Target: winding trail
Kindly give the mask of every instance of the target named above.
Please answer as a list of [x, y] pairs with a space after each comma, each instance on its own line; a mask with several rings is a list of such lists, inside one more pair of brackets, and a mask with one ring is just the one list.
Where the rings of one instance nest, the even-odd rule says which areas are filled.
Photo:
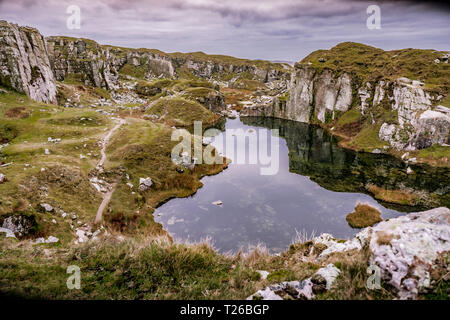
[[118, 130], [120, 126], [124, 124], [126, 121], [122, 119], [120, 119], [118, 124], [112, 128], [109, 132], [105, 137], [102, 142], [102, 148], [100, 151], [102, 156], [98, 164], [97, 163], [97, 168], [101, 168], [106, 160], [106, 153], [105, 151], [111, 137], [114, 133], [114, 132]]
[[[102, 156], [98, 164], [96, 169], [103, 170], [103, 165], [106, 160], [106, 153], [105, 151], [108, 145], [110, 139], [116, 130], [117, 131], [126, 121], [123, 119], [119, 119], [119, 123], [113, 127], [105, 137], [102, 142], [102, 148], [100, 151]], [[117, 183], [113, 183], [113, 184], [109, 186], [108, 191], [104, 194], [102, 202], [99, 207], [97, 211], [94, 223], [100, 223], [102, 220], [103, 211], [109, 203], [111, 199], [112, 194], [114, 191]]]
[[104, 209], [105, 209], [108, 204], [115, 189], [116, 185], [116, 183], [115, 182], [112, 186], [111, 184], [111, 189], [106, 193], [104, 195], [103, 200], [99, 207], [97, 211], [96, 217], [94, 223], [99, 223], [102, 221], [102, 217]]

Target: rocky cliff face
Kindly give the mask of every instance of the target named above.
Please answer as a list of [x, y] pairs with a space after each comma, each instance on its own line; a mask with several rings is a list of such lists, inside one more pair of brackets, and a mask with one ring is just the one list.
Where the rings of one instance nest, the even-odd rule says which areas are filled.
[[36, 29], [22, 27], [2, 21], [0, 25], [0, 83], [26, 94], [35, 100], [45, 102], [56, 103], [56, 81], [70, 81], [113, 91], [120, 88], [119, 73], [132, 78], [149, 80], [159, 78], [201, 78], [213, 81], [218, 81], [223, 85], [227, 86], [238, 79], [244, 79], [270, 83], [280, 80], [284, 83], [290, 74], [290, 66], [263, 61], [254, 61], [224, 56], [211, 56], [200, 52], [194, 53], [178, 53], [168, 54], [157, 50], [124, 48], [105, 45], [100, 45], [93, 40], [64, 37], [49, 37], [45, 39]]
[[45, 41], [41, 34], [35, 29], [26, 27], [20, 27], [14, 24], [7, 23], [6, 21], [0, 21], [0, 84], [26, 94], [34, 100], [49, 103], [56, 103], [56, 87], [53, 74], [48, 57], [47, 46]]
[[51, 63], [57, 80], [61, 81], [70, 75], [74, 75], [88, 85], [112, 89], [117, 88], [118, 73], [122, 73], [130, 76], [149, 80], [157, 78], [171, 78], [195, 77], [211, 80], [221, 80], [226, 78], [227, 82], [244, 74], [254, 80], [268, 82], [285, 78], [289, 72], [276, 64], [257, 65], [245, 60], [233, 58], [228, 62], [219, 58], [201, 53], [179, 53], [169, 54], [156, 50], [123, 48], [97, 44], [94, 40], [63, 37], [47, 37]]
[[392, 91], [392, 96], [387, 96], [391, 104], [392, 111], [396, 111], [398, 115], [396, 123], [392, 123], [384, 122], [381, 127], [379, 133], [380, 140], [388, 141], [391, 146], [397, 149], [403, 149], [412, 150], [430, 147], [434, 144], [443, 145], [450, 143], [450, 109], [443, 106], [439, 106], [433, 107], [434, 101], [438, 100], [437, 97], [423, 89], [423, 83], [405, 78], [400, 78], [396, 82], [384, 84], [389, 88], [389, 85]]
[[63, 81], [70, 75], [83, 82], [88, 85], [110, 89], [115, 89], [117, 86], [118, 75], [117, 68], [123, 64], [125, 60], [111, 54], [108, 48], [105, 49], [93, 41], [61, 37], [50, 37], [46, 39], [48, 44], [50, 61], [57, 81]]
[[379, 139], [389, 142], [392, 148], [413, 150], [429, 147], [434, 144], [444, 145], [450, 143], [450, 126], [449, 109], [443, 106], [435, 106], [442, 97], [424, 89], [424, 83], [402, 77], [394, 81], [381, 80], [360, 84], [360, 80], [345, 72], [339, 74], [334, 71], [326, 69], [321, 71], [305, 64], [300, 64], [296, 66], [288, 88], [287, 99], [280, 96], [262, 105], [248, 105], [241, 114], [249, 116], [266, 116], [292, 120], [309, 123], [327, 123], [337, 118], [351, 108], [356, 108], [362, 116], [375, 124], [375, 115], [384, 108], [391, 116], [381, 126], [379, 133]]

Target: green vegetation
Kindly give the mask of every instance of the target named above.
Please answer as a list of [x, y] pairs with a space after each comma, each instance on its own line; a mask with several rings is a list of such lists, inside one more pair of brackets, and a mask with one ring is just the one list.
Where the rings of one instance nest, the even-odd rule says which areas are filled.
[[381, 125], [365, 125], [361, 130], [347, 145], [359, 151], [363, 151], [370, 152], [377, 148], [382, 150], [384, 146], [389, 146], [388, 142], [380, 140], [378, 135]]
[[138, 79], [144, 79], [146, 74], [148, 71], [146, 66], [144, 65], [140, 66], [136, 66], [131, 63], [127, 63], [118, 71], [121, 73], [132, 77]]
[[363, 228], [367, 227], [372, 226], [376, 223], [382, 221], [380, 211], [368, 204], [358, 203], [353, 212], [348, 214], [346, 217], [348, 224], [353, 228]]
[[13, 124], [9, 122], [5, 122], [4, 120], [0, 122], [0, 144], [7, 143], [12, 140], [18, 135], [18, 131], [17, 127]]
[[435, 159], [450, 158], [450, 147], [448, 146], [444, 146], [434, 145], [428, 148], [422, 149], [418, 152], [418, 153], [421, 158], [428, 158]]
[[338, 119], [336, 123], [341, 126], [356, 122], [361, 119], [361, 111], [356, 108], [352, 108], [341, 115]]
[[[416, 49], [408, 49], [385, 51], [381, 49], [358, 43], [350, 42], [345, 42], [337, 45], [329, 50], [319, 50], [315, 51], [302, 60], [300, 63], [311, 63], [312, 66], [320, 70], [329, 69], [336, 71], [338, 74], [346, 72], [356, 75], [360, 78], [361, 83], [381, 79], [394, 80], [400, 77], [405, 77], [416, 80], [420, 80], [432, 86], [433, 91], [439, 92], [446, 95], [450, 90], [450, 65], [443, 63], [435, 64], [434, 60], [441, 57], [444, 53], [439, 51]], [[324, 59], [324, 62], [320, 62], [319, 59]]]
[[[160, 224], [155, 223], [152, 215], [154, 208], [168, 199], [175, 197], [186, 197], [191, 195], [203, 184], [199, 181], [202, 176], [219, 173], [225, 168], [227, 163], [214, 165], [197, 165], [194, 170], [186, 170], [182, 173], [177, 172], [177, 167], [171, 160], [171, 150], [179, 142], [171, 141], [172, 130], [166, 125], [138, 119], [129, 118], [127, 124], [123, 126], [117, 134], [113, 136], [107, 149], [108, 157], [104, 167], [107, 171], [116, 176], [115, 180], [117, 184], [105, 216], [105, 222], [116, 230], [123, 232], [132, 232], [139, 228], [141, 232], [153, 235], [164, 234]], [[140, 177], [151, 177], [154, 184], [151, 189], [143, 193], [131, 193], [137, 189], [131, 190], [127, 183], [131, 182], [137, 188]], [[125, 179], [125, 173], [129, 176], [130, 180]]]
[[161, 98], [152, 105], [145, 113], [158, 116], [159, 120], [173, 126], [188, 126], [193, 125], [194, 121], [202, 121], [204, 125], [213, 123], [217, 120], [217, 116], [200, 104], [196, 102], [182, 98], [174, 97], [164, 97], [166, 98]]
[[412, 190], [388, 190], [377, 186], [372, 184], [366, 184], [366, 188], [369, 192], [373, 194], [375, 198], [386, 202], [412, 206], [420, 204], [420, 196]]

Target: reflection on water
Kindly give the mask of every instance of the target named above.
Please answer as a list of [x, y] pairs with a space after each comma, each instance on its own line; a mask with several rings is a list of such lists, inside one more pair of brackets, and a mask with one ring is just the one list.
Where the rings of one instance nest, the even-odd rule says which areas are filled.
[[[175, 239], [197, 241], [208, 237], [212, 239], [215, 247], [221, 251], [245, 249], [263, 242], [272, 252], [278, 252], [287, 248], [298, 231], [318, 234], [326, 232], [340, 238], [347, 238], [352, 236], [359, 230], [350, 228], [344, 218], [352, 210], [358, 201], [367, 202], [379, 208], [384, 219], [396, 217], [409, 208], [389, 207], [377, 202], [365, 193], [364, 184], [369, 183], [394, 188], [403, 186], [416, 188], [443, 194], [448, 194], [448, 172], [443, 170], [420, 167], [412, 167], [417, 174], [412, 176], [406, 174], [406, 168], [403, 162], [391, 157], [364, 153], [357, 153], [339, 148], [335, 139], [318, 127], [291, 121], [267, 118], [245, 118], [226, 121], [225, 130], [240, 128], [258, 130], [279, 129], [280, 138], [273, 137], [270, 139], [279, 139], [279, 172], [275, 175], [269, 176], [260, 175], [260, 165], [241, 164], [231, 163], [225, 171], [215, 176], [203, 178], [204, 187], [191, 197], [171, 200], [156, 210], [155, 217]], [[215, 137], [214, 145], [227, 156], [228, 150], [224, 150], [219, 142], [224, 137], [223, 133]], [[211, 203], [221, 199], [224, 205], [218, 206]]]

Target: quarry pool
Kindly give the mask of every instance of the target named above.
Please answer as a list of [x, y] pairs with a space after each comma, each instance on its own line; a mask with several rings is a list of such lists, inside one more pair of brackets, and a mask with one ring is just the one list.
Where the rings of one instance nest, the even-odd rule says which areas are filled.
[[[393, 218], [414, 209], [410, 207], [395, 206], [377, 201], [366, 191], [369, 184], [390, 189], [409, 187], [435, 192], [443, 185], [438, 172], [430, 172], [419, 166], [413, 166], [414, 175], [407, 175], [406, 170], [408, 165], [398, 159], [381, 154], [358, 153], [339, 147], [336, 139], [319, 127], [293, 121], [269, 118], [248, 117], [239, 119], [227, 119], [224, 130], [214, 137], [212, 144], [222, 153], [233, 161], [226, 170], [217, 175], [202, 178], [203, 187], [191, 197], [173, 199], [158, 208], [154, 214], [156, 221], [162, 224], [175, 240], [193, 242], [209, 238], [216, 249], [221, 252], [246, 250], [262, 243], [272, 252], [279, 252], [288, 248], [298, 233], [310, 235], [328, 233], [342, 239], [350, 238], [360, 230], [350, 228], [345, 219], [358, 202], [370, 203], [381, 211], [383, 219]], [[266, 147], [278, 141], [279, 155], [278, 172], [273, 175], [261, 175], [261, 164], [248, 164], [251, 153], [248, 138], [245, 146], [237, 146], [234, 153], [223, 146], [227, 132], [243, 128], [241, 134], [256, 133], [267, 133], [267, 140], [263, 143]], [[247, 164], [239, 164], [236, 157], [240, 150], [245, 149]], [[271, 135], [271, 129], [278, 129], [279, 137]], [[236, 132], [232, 137], [240, 136]]]

